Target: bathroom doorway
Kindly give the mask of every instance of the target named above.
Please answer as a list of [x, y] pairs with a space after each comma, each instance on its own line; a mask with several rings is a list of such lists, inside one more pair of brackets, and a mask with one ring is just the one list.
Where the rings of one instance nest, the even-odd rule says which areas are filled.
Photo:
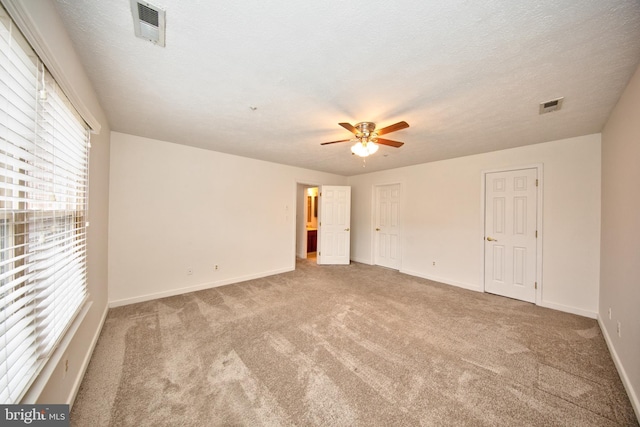
[[317, 255], [317, 243], [318, 221], [318, 187], [310, 187], [305, 190], [305, 216], [306, 222], [305, 226], [306, 236], [306, 259], [315, 259]]

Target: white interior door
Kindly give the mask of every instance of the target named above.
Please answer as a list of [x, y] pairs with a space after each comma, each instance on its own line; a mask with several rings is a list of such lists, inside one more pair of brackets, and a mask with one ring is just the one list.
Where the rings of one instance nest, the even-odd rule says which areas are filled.
[[399, 219], [400, 191], [400, 184], [394, 184], [376, 187], [374, 207], [375, 212], [374, 257], [374, 264], [394, 269], [400, 269], [400, 261], [399, 232], [400, 228]]
[[328, 186], [324, 185], [320, 187], [319, 197], [318, 228], [318, 241], [317, 264], [350, 264], [350, 210], [351, 188], [347, 186]]
[[537, 250], [537, 170], [533, 168], [520, 170], [489, 173], [485, 174], [485, 291], [496, 294], [529, 302], [535, 302], [536, 288]]

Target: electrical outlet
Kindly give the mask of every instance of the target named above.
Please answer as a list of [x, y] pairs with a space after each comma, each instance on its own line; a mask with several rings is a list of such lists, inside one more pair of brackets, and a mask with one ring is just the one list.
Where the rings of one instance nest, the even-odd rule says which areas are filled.
[[608, 310], [608, 315], [610, 321], [612, 318], [612, 310], [610, 306]]
[[189, 276], [193, 274], [193, 270], [192, 268], [188, 268], [187, 271], [187, 275], [189, 275]]
[[619, 320], [617, 323], [617, 331], [618, 337], [621, 337], [621, 323]]

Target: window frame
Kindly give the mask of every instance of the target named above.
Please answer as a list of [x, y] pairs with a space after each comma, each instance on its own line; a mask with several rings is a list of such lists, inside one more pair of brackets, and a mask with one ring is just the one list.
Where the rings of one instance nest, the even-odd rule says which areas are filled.
[[[88, 289], [87, 238], [88, 219], [90, 129], [36, 54], [4, 8], [0, 5], [1, 32], [7, 30], [9, 47], [0, 53], [7, 77], [13, 67], [10, 54], [18, 47], [22, 50], [31, 73], [20, 78], [32, 76], [36, 64], [35, 103], [25, 116], [28, 123], [34, 122], [33, 134], [12, 133], [17, 121], [11, 118], [12, 113], [22, 114], [13, 100], [10, 86], [0, 87], [0, 106], [8, 109], [0, 111], [0, 186], [0, 220], [3, 228], [0, 263], [2, 269], [0, 276], [14, 272], [0, 281], [0, 390], [0, 403], [25, 403], [37, 383], [40, 388], [60, 359], [60, 349], [64, 350], [90, 308]], [[30, 348], [24, 367], [15, 360], [22, 361], [22, 345]], [[14, 341], [25, 334], [27, 341]], [[14, 381], [17, 372], [23, 379]], [[28, 328], [22, 333], [22, 324]]]

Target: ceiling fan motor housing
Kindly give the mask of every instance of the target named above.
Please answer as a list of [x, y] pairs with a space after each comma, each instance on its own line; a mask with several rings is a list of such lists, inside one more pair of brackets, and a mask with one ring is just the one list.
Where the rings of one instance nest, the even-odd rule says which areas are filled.
[[360, 139], [364, 139], [368, 140], [371, 136], [371, 138], [375, 138], [376, 134], [374, 132], [376, 124], [372, 122], [359, 122], [355, 126], [359, 131], [359, 135], [356, 136]]

